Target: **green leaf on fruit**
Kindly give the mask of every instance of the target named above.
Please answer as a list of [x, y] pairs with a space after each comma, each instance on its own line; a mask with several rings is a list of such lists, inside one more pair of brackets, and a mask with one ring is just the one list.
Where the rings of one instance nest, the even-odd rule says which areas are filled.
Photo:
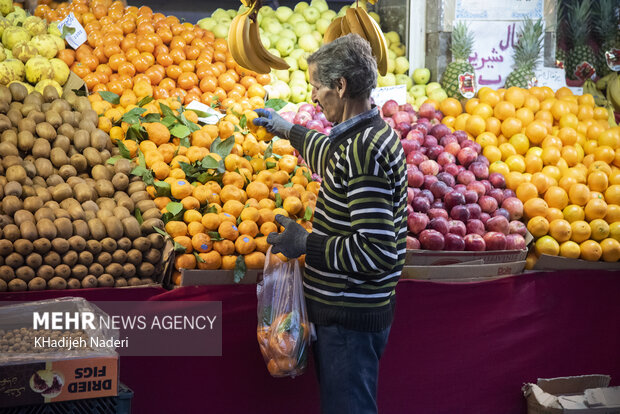
[[173, 240], [173, 244], [175, 253], [185, 253], [186, 251], [186, 247], [177, 242]]
[[100, 91], [98, 92], [102, 99], [112, 104], [120, 104], [120, 96], [112, 92], [106, 91]]
[[231, 136], [222, 141], [220, 137], [217, 137], [211, 145], [211, 152], [217, 153], [223, 159], [229, 155], [235, 143], [235, 139], [234, 136]]
[[154, 182], [154, 186], [156, 195], [158, 197], [170, 197], [171, 195], [171, 188], [170, 184], [164, 181], [156, 181], [158, 182]]
[[153, 228], [155, 231], [157, 233], [163, 236], [167, 239], [171, 238], [169, 234], [163, 230], [158, 227], [153, 226]]
[[312, 218], [313, 212], [310, 206], [307, 206], [305, 211], [303, 219], [306, 221], [310, 221]]
[[212, 241], [220, 241], [224, 240], [217, 231], [208, 231], [207, 234], [208, 234]]
[[199, 252], [194, 251], [193, 253], [196, 259], [197, 263], [205, 263], [204, 259], [202, 259], [198, 253]]
[[170, 116], [176, 119], [176, 117], [174, 114], [174, 113], [171, 108], [166, 105], [162, 103], [159, 103], [162, 114], [164, 118]]
[[309, 181], [307, 182], [312, 182], [313, 180], [311, 174], [307, 171], [309, 170], [304, 170], [303, 173], [304, 177]]
[[144, 154], [143, 155], [142, 151], [138, 150], [138, 165], [142, 167], [146, 168], [146, 164]]
[[127, 112], [121, 117], [121, 121], [129, 124], [133, 126], [135, 124], [139, 124], [140, 122], [141, 115], [147, 111], [145, 108], [136, 107]]
[[142, 118], [142, 122], [147, 123], [159, 122], [161, 121], [161, 117], [159, 114], [155, 113], [149, 113], [144, 117]]
[[[216, 213], [218, 212], [217, 208], [213, 205], [209, 205], [204, 209], [203, 214], [212, 213]], [[219, 233], [218, 236], [219, 238]]]
[[167, 212], [168, 212], [174, 216], [176, 216], [183, 212], [183, 207], [182, 203], [178, 202], [169, 202], [166, 206], [166, 208]]
[[143, 221], [144, 221], [141, 213], [140, 209], [136, 207], [134, 212], [134, 216], [135, 216], [139, 224], [142, 225]]
[[283, 201], [279, 193], [276, 192], [275, 197], [275, 204], [277, 208], [278, 208], [282, 207]]
[[119, 159], [123, 158], [125, 158], [121, 156], [123, 155], [117, 155], [108, 159], [106, 163], [111, 165], [115, 165], [115, 164]]
[[147, 104], [153, 101], [155, 99], [151, 96], [147, 96], [143, 98], [137, 103], [137, 104], [138, 107], [142, 107]]
[[177, 122], [177, 120], [175, 116], [167, 115], [161, 121], [162, 124], [168, 128], [169, 128]]
[[276, 163], [271, 161], [267, 161], [266, 164], [266, 168], [269, 169], [273, 169], [275, 168], [277, 164]]
[[293, 186], [294, 184], [293, 182], [289, 182], [283, 186], [286, 188], [289, 188]]
[[278, 111], [284, 107], [287, 103], [286, 101], [279, 99], [270, 99], [265, 102], [265, 108], [270, 108], [276, 110], [274, 111]]
[[174, 126], [170, 129], [171, 136], [172, 135], [178, 138], [184, 138], [190, 135], [190, 131], [188, 127], [184, 125], [178, 124]]
[[244, 129], [246, 128], [247, 124], [247, 118], [245, 114], [243, 115], [242, 115], [239, 122], [239, 126]]
[[75, 28], [71, 26], [65, 25], [62, 27], [61, 36], [62, 39], [66, 39], [67, 36], [71, 36], [72, 35], [76, 32], [76, 28]]
[[273, 149], [273, 141], [271, 141], [267, 147], [264, 152], [264, 159], [266, 159], [272, 157]]
[[246, 272], [246, 267], [245, 260], [243, 255], [239, 255], [236, 260], [234, 272], [234, 281], [235, 283], [239, 283], [245, 276]]
[[119, 149], [120, 156], [127, 159], [131, 159], [131, 155], [130, 152], [123, 142], [119, 140], [118, 142], [117, 140], [117, 145]]

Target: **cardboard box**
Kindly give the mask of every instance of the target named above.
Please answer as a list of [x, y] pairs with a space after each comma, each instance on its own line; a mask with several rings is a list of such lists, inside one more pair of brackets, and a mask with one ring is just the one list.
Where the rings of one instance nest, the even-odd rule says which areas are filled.
[[551, 256], [542, 254], [538, 259], [533, 269], [536, 270], [620, 270], [620, 264], [600, 261], [595, 262], [578, 259], [574, 259], [556, 256]]
[[608, 387], [610, 379], [608, 375], [583, 375], [585, 376], [562, 377], [547, 379], [538, 379], [537, 384], [525, 384], [522, 390], [527, 401], [528, 414], [620, 414], [620, 387]]
[[524, 261], [527, 255], [527, 250], [486, 251], [481, 252], [461, 251], [440, 251], [418, 250], [406, 250], [405, 266], [443, 266], [466, 262], [474, 260], [482, 260], [484, 264], [494, 264]]
[[74, 90], [83, 91], [85, 95], [88, 95], [88, 90], [84, 81], [77, 75], [71, 71], [69, 76], [66, 82], [63, 86], [63, 93]]
[[413, 266], [405, 265], [401, 277], [405, 279], [430, 280], [457, 282], [468, 282], [495, 279], [499, 277], [504, 277], [522, 273], [525, 267], [525, 260], [512, 262], [498, 263], [484, 263], [481, 259], [476, 261], [440, 266]]
[[[234, 281], [234, 270], [200, 270], [194, 269], [190, 270], [184, 269], [182, 272], [180, 287], [187, 286], [216, 285], [227, 285], [236, 284]], [[255, 284], [262, 278], [263, 270], [253, 269], [247, 269], [245, 276], [238, 284]]]
[[[54, 314], [73, 315], [74, 324], [78, 324], [79, 316], [82, 312], [93, 314], [95, 318], [106, 315], [101, 310], [82, 298], [61, 298], [49, 300], [11, 304], [0, 307], [0, 332], [11, 348], [0, 353], [0, 407], [19, 406], [114, 396], [118, 395], [119, 357], [113, 346], [106, 345], [98, 347], [101, 341], [118, 339], [118, 331], [100, 326], [94, 328], [66, 329], [54, 329], [52, 319]], [[35, 312], [48, 317], [49, 325], [39, 319], [40, 326], [35, 323]]]

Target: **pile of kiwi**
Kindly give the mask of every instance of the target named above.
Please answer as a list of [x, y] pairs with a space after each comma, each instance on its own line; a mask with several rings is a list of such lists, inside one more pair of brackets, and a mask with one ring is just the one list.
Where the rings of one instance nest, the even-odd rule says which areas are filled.
[[98, 117], [87, 98], [68, 91], [60, 98], [55, 88], [47, 86], [42, 94], [36, 91], [29, 94], [23, 85], [13, 84], [0, 88], [0, 291], [12, 291], [136, 286], [153, 283], [163, 272], [162, 252], [166, 239], [154, 229], [164, 227], [159, 210], [151, 199], [141, 178], [129, 174], [134, 166], [131, 161], [121, 158], [109, 163], [110, 157], [118, 153], [108, 134], [97, 128]]

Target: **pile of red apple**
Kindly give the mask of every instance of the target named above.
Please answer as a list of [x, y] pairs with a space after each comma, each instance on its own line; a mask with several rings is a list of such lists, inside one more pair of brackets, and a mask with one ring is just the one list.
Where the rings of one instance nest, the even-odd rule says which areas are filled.
[[440, 122], [442, 115], [430, 104], [421, 105], [417, 114], [407, 105], [400, 106], [392, 100], [385, 103], [382, 108], [382, 117], [398, 132], [406, 156], [408, 186], [408, 228], [407, 249], [458, 251], [522, 250], [526, 248], [525, 236], [527, 227], [520, 220], [523, 214], [523, 205], [512, 190], [507, 189], [504, 177], [498, 173], [489, 173], [489, 160], [481, 154], [481, 147], [463, 131], [452, 132], [450, 128]]

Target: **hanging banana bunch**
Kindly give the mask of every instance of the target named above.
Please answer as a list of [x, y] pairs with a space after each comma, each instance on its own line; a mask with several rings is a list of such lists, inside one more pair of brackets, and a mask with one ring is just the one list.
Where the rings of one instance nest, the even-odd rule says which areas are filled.
[[249, 9], [238, 15], [232, 20], [229, 31], [228, 40], [228, 45], [230, 53], [237, 64], [244, 68], [258, 73], [265, 74], [270, 72], [272, 68], [279, 70], [288, 69], [289, 65], [281, 58], [272, 54], [266, 50], [262, 43], [260, 38], [259, 25], [257, 21], [257, 15], [261, 5], [260, 0], [240, 0]]
[[324, 45], [341, 36], [351, 33], [355, 33], [368, 40], [376, 59], [379, 72], [382, 76], [386, 76], [388, 64], [388, 52], [387, 43], [380, 27], [375, 21], [363, 8], [352, 7], [346, 10], [345, 16], [336, 18], [328, 27], [324, 35]]

